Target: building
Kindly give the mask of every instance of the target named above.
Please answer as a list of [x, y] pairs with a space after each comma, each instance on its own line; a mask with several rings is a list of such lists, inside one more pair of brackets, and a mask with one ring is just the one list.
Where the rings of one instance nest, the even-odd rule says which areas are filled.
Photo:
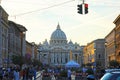
[[115, 24], [115, 28], [105, 37], [106, 43], [105, 44], [106, 48], [105, 46], [106, 54], [106, 61], [105, 59], [106, 63], [106, 67], [110, 66], [109, 65], [109, 62], [113, 60], [114, 60], [120, 63], [120, 14], [114, 21], [113, 23]]
[[83, 50], [83, 64], [85, 64], [89, 63], [88, 56], [90, 54], [87, 54], [87, 45], [86, 45]]
[[113, 29], [105, 38], [105, 42], [106, 40], [105, 45], [105, 67], [108, 67], [109, 66], [109, 62], [113, 60], [115, 60], [115, 29]]
[[7, 66], [8, 58], [8, 27], [9, 29], [8, 22], [8, 16], [9, 16], [5, 10], [1, 7], [1, 4], [0, 7], [0, 67], [3, 67], [1, 66], [6, 67]]
[[[37, 52], [38, 46], [33, 42], [31, 42], [31, 43], [27, 41], [26, 42], [26, 50], [25, 59], [30, 60], [34, 61], [32, 60], [38, 60], [37, 56], [38, 50]], [[26, 61], [26, 63], [27, 63], [27, 62]]]
[[38, 50], [39, 52], [38, 57], [39, 55], [39, 59], [42, 63], [43, 61], [43, 64], [50, 64], [52, 66], [64, 66], [68, 61], [73, 60], [79, 63], [79, 64], [83, 64], [81, 62], [81, 57], [80, 59], [82, 52], [82, 48], [78, 45], [80, 44], [75, 43], [74, 45], [73, 42], [70, 40], [68, 43], [66, 35], [61, 29], [59, 23], [57, 26], [57, 29], [53, 32], [51, 36], [49, 44], [47, 40], [44, 41], [43, 44], [39, 44]]
[[115, 28], [115, 48], [116, 52], [115, 55], [116, 61], [120, 63], [120, 13], [119, 16], [115, 19], [113, 23], [114, 23], [116, 27]]
[[105, 45], [105, 40], [103, 39], [99, 39], [92, 41], [92, 42], [87, 44], [84, 48], [83, 58], [85, 58], [83, 60], [84, 64], [90, 64], [95, 67], [99, 67], [98, 66], [100, 67], [104, 67], [105, 63], [105, 48], [104, 43]]
[[[37, 58], [38, 52], [38, 45], [34, 43], [32, 48], [34, 49], [32, 49], [33, 51], [32, 55], [33, 53], [32, 58], [32, 59], [39, 60], [38, 56]], [[32, 41], [32, 43], [33, 43], [33, 42]]]
[[32, 57], [33, 53], [32, 55], [33, 51], [33, 46], [31, 42], [30, 44], [27, 40], [26, 43], [26, 51], [25, 58], [26, 60], [24, 61], [28, 61], [24, 63], [28, 63], [29, 64], [28, 60], [29, 61], [33, 60], [32, 59]]
[[[17, 56], [21, 56], [25, 53], [22, 53], [26, 51], [26, 49], [27, 48], [23, 48], [25, 47], [24, 39], [25, 41], [25, 36], [22, 35], [27, 35], [24, 33], [28, 30], [23, 26], [18, 24], [12, 21], [9, 21], [8, 23], [9, 27], [8, 34], [8, 52], [9, 56], [8, 54], [9, 61], [10, 63], [13, 55]], [[25, 49], [25, 51], [23, 51], [24, 49]]]

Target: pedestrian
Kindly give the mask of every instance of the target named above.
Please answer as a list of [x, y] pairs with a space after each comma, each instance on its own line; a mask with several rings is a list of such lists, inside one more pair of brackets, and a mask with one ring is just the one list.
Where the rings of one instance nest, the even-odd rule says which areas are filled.
[[68, 70], [67, 74], [68, 80], [71, 80], [71, 70]]
[[14, 79], [14, 71], [11, 67], [11, 69], [9, 73], [9, 79], [12, 80]]
[[19, 72], [18, 69], [15, 69], [14, 72], [14, 80], [20, 80]]
[[30, 79], [29, 78], [29, 67], [27, 67], [26, 72], [26, 80]]
[[24, 68], [23, 71], [23, 80], [26, 80], [26, 68]]
[[37, 73], [36, 69], [33, 69], [33, 72], [34, 80], [36, 80], [36, 71]]
[[1, 67], [0, 69], [0, 80], [4, 79], [3, 78], [3, 71]]
[[30, 68], [28, 74], [30, 80], [32, 80], [33, 74], [33, 70], [34, 69]]
[[75, 80], [75, 71], [73, 71], [71, 75], [71, 79], [74, 80]]

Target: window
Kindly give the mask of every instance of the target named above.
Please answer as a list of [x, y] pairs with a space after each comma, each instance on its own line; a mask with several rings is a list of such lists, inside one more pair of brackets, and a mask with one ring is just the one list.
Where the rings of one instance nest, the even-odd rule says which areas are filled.
[[100, 53], [98, 57], [101, 58], [101, 57]]

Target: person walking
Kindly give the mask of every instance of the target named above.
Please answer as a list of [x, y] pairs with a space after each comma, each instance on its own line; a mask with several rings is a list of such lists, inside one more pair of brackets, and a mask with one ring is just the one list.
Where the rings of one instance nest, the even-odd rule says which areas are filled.
[[33, 72], [34, 80], [36, 80], [36, 74], [37, 72], [35, 68], [34, 67]]
[[68, 70], [67, 74], [68, 80], [71, 80], [71, 70]]
[[0, 80], [4, 79], [3, 78], [3, 71], [1, 67], [0, 69]]
[[19, 72], [18, 69], [15, 69], [14, 72], [14, 80], [20, 80]]
[[73, 71], [71, 75], [71, 80], [75, 80], [75, 71]]

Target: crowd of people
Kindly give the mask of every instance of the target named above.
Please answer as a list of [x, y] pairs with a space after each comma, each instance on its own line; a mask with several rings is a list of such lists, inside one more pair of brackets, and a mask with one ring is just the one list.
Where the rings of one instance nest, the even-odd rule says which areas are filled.
[[0, 80], [36, 80], [36, 72], [37, 72], [35, 67], [29, 66], [30, 67], [25, 67], [21, 69], [19, 66], [15, 66], [13, 67], [3, 68], [2, 66], [0, 69]]

